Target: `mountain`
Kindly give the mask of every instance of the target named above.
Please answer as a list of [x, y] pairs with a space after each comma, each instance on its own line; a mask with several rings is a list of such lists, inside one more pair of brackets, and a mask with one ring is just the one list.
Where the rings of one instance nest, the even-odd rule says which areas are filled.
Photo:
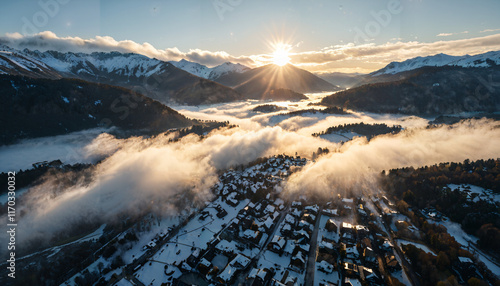
[[132, 89], [164, 103], [176, 103], [193, 105], [229, 102], [241, 99], [241, 95], [230, 88], [209, 80], [196, 76], [176, 67], [169, 63], [137, 54], [113, 52], [106, 53], [98, 52], [89, 54], [81, 53], [63, 53], [55, 51], [42, 52], [29, 50], [17, 51], [4, 46], [0, 46], [0, 56], [0, 72], [6, 74], [22, 75], [38, 78], [76, 78], [94, 82], [114, 85]]
[[319, 77], [332, 84], [344, 89], [347, 88], [351, 88], [351, 87], [356, 85], [360, 82], [361, 82], [365, 74], [357, 73], [347, 73], [333, 72], [331, 73], [327, 73], [315, 74]]
[[236, 64], [229, 62], [224, 63], [218, 66], [211, 68], [204, 65], [198, 63], [192, 62], [183, 59], [180, 61], [170, 61], [171, 64], [183, 70], [200, 77], [211, 80], [215, 80], [224, 75], [235, 72], [236, 73], [241, 73], [245, 71], [251, 69], [241, 64]]
[[6, 74], [28, 76], [35, 78], [50, 78], [54, 79], [61, 78], [60, 74], [49, 66], [44, 63], [24, 56], [20, 54], [16, 53], [16, 51], [5, 47], [0, 52], [0, 74]]
[[321, 103], [327, 106], [339, 106], [357, 110], [381, 113], [396, 113], [428, 115], [451, 114], [465, 112], [495, 112], [500, 111], [500, 91], [499, 84], [494, 81], [500, 77], [500, 66], [494, 65], [488, 68], [472, 67], [466, 67], [446, 65], [441, 67], [433, 67], [427, 66], [414, 70], [401, 73], [403, 79], [386, 82], [371, 83], [360, 86], [325, 97]]
[[194, 121], [187, 118], [170, 108], [145, 96], [124, 88], [109, 85], [92, 83], [77, 79], [57, 79], [57, 80], [8, 75], [0, 75], [0, 99], [2, 103], [0, 107], [0, 144], [9, 144], [18, 139], [65, 134], [70, 132], [99, 127], [118, 127], [128, 133], [148, 134], [162, 132], [168, 129], [193, 125]]
[[252, 99], [261, 99], [272, 90], [283, 89], [288, 89], [300, 93], [307, 93], [327, 91], [334, 91], [339, 90], [339, 87], [333, 85], [307, 71], [298, 68], [290, 64], [283, 66], [279, 66], [270, 64], [265, 66], [248, 70], [242, 73], [229, 73], [218, 78], [216, 81], [222, 84], [233, 88], [242, 94], [245, 98]]
[[452, 56], [441, 53], [433, 56], [412, 58], [402, 62], [392, 62], [385, 67], [371, 74], [374, 77], [387, 74], [395, 74], [420, 68], [426, 66], [432, 66], [437, 67], [446, 66], [469, 67], [490, 67], [500, 65], [500, 51], [494, 51], [486, 53], [472, 56], [468, 55], [462, 56]]

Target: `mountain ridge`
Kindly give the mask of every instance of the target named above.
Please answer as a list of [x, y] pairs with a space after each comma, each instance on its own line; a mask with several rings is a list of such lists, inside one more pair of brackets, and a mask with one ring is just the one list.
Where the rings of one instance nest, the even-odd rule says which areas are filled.
[[0, 46], [5, 51], [0, 53], [0, 73], [27, 76], [37, 78], [77, 78], [92, 82], [115, 85], [138, 91], [143, 94], [166, 104], [173, 104], [171, 103], [194, 105], [237, 101], [241, 99], [241, 95], [232, 89], [210, 80], [198, 77], [176, 67], [170, 63], [133, 53], [107, 52], [79, 53], [50, 51], [42, 52], [25, 49], [20, 51], [4, 46]]

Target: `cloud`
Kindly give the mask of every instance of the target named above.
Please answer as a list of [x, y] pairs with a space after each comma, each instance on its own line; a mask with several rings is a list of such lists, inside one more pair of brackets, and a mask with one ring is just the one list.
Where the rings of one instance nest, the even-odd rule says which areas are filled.
[[349, 192], [359, 194], [364, 191], [369, 192], [378, 190], [377, 176], [383, 170], [408, 166], [418, 167], [441, 162], [460, 162], [466, 159], [475, 160], [479, 159], [496, 158], [500, 152], [500, 145], [496, 144], [496, 140], [500, 135], [499, 122], [483, 119], [481, 120], [470, 120], [450, 126], [429, 129], [425, 128], [410, 129], [393, 136], [380, 136], [368, 142], [363, 138], [356, 139], [345, 144], [340, 148], [340, 152], [331, 153], [308, 165], [301, 171], [292, 175], [286, 184], [287, 194], [314, 194], [329, 197], [339, 194], [344, 195]]
[[[464, 39], [429, 42], [407, 41], [388, 42], [384, 44], [369, 43], [360, 45], [351, 43], [326, 47], [320, 50], [295, 52], [291, 51], [289, 56], [293, 64], [313, 72], [331, 72], [335, 71], [352, 72], [370, 72], [381, 68], [393, 61], [400, 61], [419, 56], [425, 56], [446, 53], [452, 55], [478, 54], [494, 50], [500, 50], [500, 33], [486, 36]], [[52, 32], [46, 31], [34, 35], [24, 36], [18, 33], [8, 34], [0, 38], [0, 44], [4, 44], [21, 49], [27, 48], [31, 49], [68, 51], [79, 52], [108, 51], [132, 52], [167, 61], [177, 61], [183, 59], [196, 62], [210, 66], [221, 64], [228, 61], [254, 67], [271, 63], [272, 59], [271, 51], [267, 54], [259, 54], [235, 56], [225, 51], [209, 51], [198, 49], [192, 49], [186, 52], [176, 48], [158, 49], [146, 42], [141, 44], [130, 40], [118, 41], [108, 36], [99, 36], [89, 39], [84, 39], [77, 37], [59, 37]], [[467, 30], [458, 34], [468, 34]], [[443, 33], [439, 36], [444, 36], [450, 34]], [[294, 47], [299, 48], [301, 42]]]
[[388, 43], [377, 45], [373, 43], [360, 45], [349, 44], [343, 45], [338, 45], [325, 48], [319, 51], [314, 51], [292, 54], [290, 60], [298, 66], [302, 66], [310, 71], [335, 71], [336, 69], [349, 67], [356, 68], [362, 67], [366, 73], [382, 67], [393, 61], [402, 61], [419, 56], [426, 56], [444, 53], [451, 55], [479, 54], [494, 50], [500, 50], [500, 34], [486, 36], [467, 39], [440, 41], [426, 43], [417, 41]]
[[468, 34], [470, 32], [468, 31], [462, 31], [464, 32], [454, 33], [441, 33], [436, 36], [439, 37], [446, 37], [454, 35], [464, 34]]
[[319, 146], [333, 148], [337, 145], [322, 139], [286, 131], [279, 127], [267, 127], [257, 130], [246, 130], [235, 128], [216, 132], [202, 141], [198, 136], [190, 135], [176, 142], [169, 142], [170, 137], [160, 136], [148, 139], [134, 138], [119, 140], [109, 135], [100, 135], [84, 149], [95, 151], [96, 146], [106, 146], [114, 152], [91, 170], [92, 182], [80, 181], [70, 186], [61, 183], [56, 176], [46, 177], [45, 182], [32, 188], [22, 197], [19, 212], [24, 214], [19, 218], [18, 240], [24, 244], [36, 240], [40, 243], [49, 241], [60, 233], [79, 226], [83, 223], [108, 223], [124, 215], [131, 218], [151, 212], [165, 216], [165, 211], [182, 210], [178, 205], [187, 197], [194, 204], [208, 200], [211, 196], [209, 189], [217, 180], [217, 170], [224, 170], [230, 167], [251, 162], [258, 158], [282, 153], [295, 154], [312, 154]]
[[441, 33], [436, 36], [440, 37], [445, 37], [455, 35], [452, 33]]
[[480, 33], [484, 33], [493, 32], [500, 31], [500, 29], [486, 29], [481, 31], [480, 32]]
[[193, 49], [186, 52], [182, 52], [176, 47], [164, 49], [158, 49], [146, 42], [142, 44], [129, 40], [118, 41], [111, 37], [107, 36], [99, 36], [89, 39], [83, 39], [79, 37], [59, 37], [54, 33], [49, 31], [45, 31], [37, 34], [24, 36], [18, 33], [8, 33], [4, 36], [0, 38], [0, 44], [4, 44], [15, 48], [22, 49], [26, 48], [31, 49], [37, 49], [41, 51], [51, 50], [55, 50], [63, 52], [81, 52], [88, 53], [97, 51], [104, 52], [117, 51], [125, 53], [136, 53], [166, 61], [178, 61], [182, 59], [193, 61], [210, 66], [218, 65], [229, 61], [251, 66], [255, 64], [252, 58], [245, 56], [233, 56], [223, 51], [218, 51], [214, 52], [197, 49]]

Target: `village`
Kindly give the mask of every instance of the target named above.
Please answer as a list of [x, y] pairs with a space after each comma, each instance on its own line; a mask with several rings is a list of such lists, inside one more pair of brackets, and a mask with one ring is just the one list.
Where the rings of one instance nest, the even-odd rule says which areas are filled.
[[270, 158], [266, 161], [241, 171], [230, 170], [220, 176], [220, 181], [213, 189], [216, 199], [207, 203], [206, 207], [191, 216], [183, 226], [173, 226], [161, 232], [151, 241], [143, 246], [144, 254], [128, 266], [131, 275], [124, 275], [115, 285], [332, 285], [396, 285], [396, 281], [409, 285], [408, 262], [402, 260], [401, 251], [391, 237], [391, 231], [387, 231], [382, 216], [397, 214], [386, 197], [371, 196], [359, 197], [343, 197], [338, 195], [325, 202], [317, 202], [303, 194], [288, 202], [282, 200], [280, 183], [295, 169], [305, 165], [307, 160], [301, 158], [281, 155]]

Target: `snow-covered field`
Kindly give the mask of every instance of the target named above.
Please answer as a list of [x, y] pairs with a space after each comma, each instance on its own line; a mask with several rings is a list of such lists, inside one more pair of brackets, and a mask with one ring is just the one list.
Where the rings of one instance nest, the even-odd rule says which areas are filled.
[[460, 191], [464, 191], [468, 193], [468, 197], [474, 201], [475, 202], [479, 201], [480, 200], [493, 201], [499, 203], [500, 203], [500, 194], [493, 193], [493, 191], [484, 189], [484, 188], [468, 184], [457, 185], [455, 184], [449, 184], [446, 186], [452, 190], [458, 189]]
[[401, 247], [404, 245], [406, 245], [411, 244], [424, 251], [428, 253], [430, 253], [436, 256], [437, 256], [436, 253], [429, 248], [425, 245], [418, 243], [409, 241], [402, 239], [398, 239], [396, 240], [399, 246]]

